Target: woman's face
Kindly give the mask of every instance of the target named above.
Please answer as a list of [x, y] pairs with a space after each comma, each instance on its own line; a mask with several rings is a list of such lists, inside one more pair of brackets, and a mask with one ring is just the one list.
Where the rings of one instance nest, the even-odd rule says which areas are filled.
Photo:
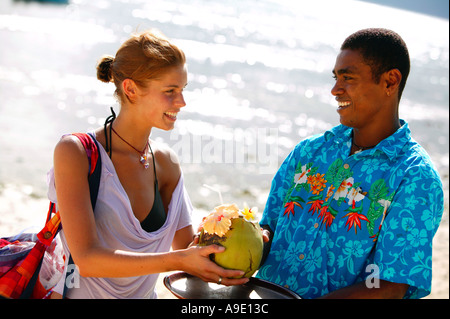
[[185, 65], [170, 67], [160, 78], [148, 81], [146, 88], [141, 88], [137, 101], [137, 105], [141, 113], [140, 118], [152, 127], [156, 127], [165, 130], [170, 130], [174, 128], [174, 124], [180, 111], [186, 104], [183, 95], [183, 91], [187, 84], [187, 69]]

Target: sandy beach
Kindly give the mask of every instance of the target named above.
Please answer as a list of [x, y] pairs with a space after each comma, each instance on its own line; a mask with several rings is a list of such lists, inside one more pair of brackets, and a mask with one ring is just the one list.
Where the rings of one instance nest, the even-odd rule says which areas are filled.
[[[294, 146], [306, 137], [324, 132], [339, 123], [336, 100], [330, 92], [334, 84], [331, 74], [342, 40], [357, 29], [376, 26], [392, 29], [402, 35], [410, 50], [411, 70], [401, 103], [400, 117], [408, 122], [413, 138], [427, 151], [441, 176], [444, 187], [444, 216], [434, 240], [432, 293], [427, 298], [449, 298], [449, 224], [448, 217], [449, 171], [449, 32], [448, 14], [441, 17], [443, 1], [429, 0], [425, 9], [422, 0], [403, 1], [405, 9], [385, 5], [395, 1], [322, 0], [318, 1], [244, 0], [240, 1], [128, 0], [95, 1], [71, 0], [69, 5], [43, 4], [37, 1], [1, 0], [0, 5], [0, 100], [0, 217], [0, 237], [41, 230], [48, 210], [46, 174], [51, 166], [54, 147], [63, 134], [89, 131], [103, 125], [112, 105], [117, 113], [120, 108], [113, 96], [115, 85], [102, 83], [96, 79], [95, 64], [102, 54], [114, 54], [131, 32], [157, 28], [186, 52], [189, 69], [189, 85], [185, 92], [187, 107], [179, 114], [175, 129], [169, 132], [153, 129], [151, 139], [166, 144], [174, 150], [181, 162], [187, 190], [198, 216], [220, 203], [218, 196], [203, 185], [219, 188], [225, 202], [245, 203], [263, 210], [273, 175]], [[162, 284], [165, 274], [161, 274], [156, 288], [159, 298], [175, 298]], [[426, 14], [436, 2], [440, 5], [433, 15]], [[352, 19], [341, 19], [351, 13]]]
[[[39, 231], [45, 220], [48, 207], [48, 200], [44, 198], [36, 198], [27, 193], [28, 189], [25, 187], [21, 189], [10, 185], [0, 187], [0, 214], [2, 218], [0, 225], [0, 236], [4, 237], [18, 233], [24, 230], [28, 232]], [[440, 226], [434, 240], [433, 254], [432, 287], [431, 293], [426, 299], [449, 299], [449, 233], [448, 210], [448, 201], [446, 201], [445, 212]], [[164, 276], [171, 273], [162, 273], [158, 279], [157, 288], [158, 298], [165, 299], [171, 299], [175, 298], [165, 287], [163, 283]], [[449, 194], [447, 189], [446, 194]]]

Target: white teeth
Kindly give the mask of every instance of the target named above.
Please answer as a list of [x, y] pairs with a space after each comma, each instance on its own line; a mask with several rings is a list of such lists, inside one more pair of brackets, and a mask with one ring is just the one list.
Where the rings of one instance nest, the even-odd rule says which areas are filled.
[[165, 112], [165, 114], [171, 117], [176, 117], [177, 115], [177, 113], [175, 112]]
[[351, 103], [347, 101], [348, 102], [338, 102], [338, 106], [341, 107], [349, 106]]

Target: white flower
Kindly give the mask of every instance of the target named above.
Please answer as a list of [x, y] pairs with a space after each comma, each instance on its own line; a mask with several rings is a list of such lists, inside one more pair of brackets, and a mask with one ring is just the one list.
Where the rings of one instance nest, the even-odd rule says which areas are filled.
[[310, 169], [306, 170], [306, 164], [301, 167], [301, 172], [294, 175], [294, 181], [296, 184], [300, 184], [308, 182], [307, 181], [307, 177], [306, 175], [312, 170]]
[[349, 203], [351, 203], [353, 207], [358, 201], [363, 200], [365, 196], [364, 195], [360, 193], [360, 188], [357, 189], [353, 188], [352, 187], [348, 193], [347, 198], [349, 199]]
[[354, 182], [354, 178], [353, 177], [349, 177], [349, 178], [343, 181], [338, 188], [333, 198], [336, 200], [337, 200], [342, 197], [346, 197], [348, 192], [348, 189], [353, 186]]

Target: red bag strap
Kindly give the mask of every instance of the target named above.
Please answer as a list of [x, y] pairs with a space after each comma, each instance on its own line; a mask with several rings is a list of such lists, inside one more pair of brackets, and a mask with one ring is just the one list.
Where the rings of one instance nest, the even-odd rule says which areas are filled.
[[95, 169], [98, 157], [98, 150], [96, 145], [92, 138], [89, 134], [83, 133], [75, 133], [71, 134], [79, 138], [85, 149], [89, 160], [89, 176], [90, 174], [91, 176]]
[[[44, 245], [49, 246], [54, 238], [58, 232], [60, 228], [60, 216], [59, 212], [60, 211], [56, 212], [54, 203], [50, 202], [49, 210], [47, 215], [47, 219], [46, 223], [44, 227], [37, 235], [38, 238]], [[83, 133], [73, 133], [72, 135], [76, 136], [80, 140], [84, 147], [86, 151], [89, 162], [89, 176], [92, 175], [96, 167], [99, 156], [97, 146], [93, 139], [89, 134]]]

